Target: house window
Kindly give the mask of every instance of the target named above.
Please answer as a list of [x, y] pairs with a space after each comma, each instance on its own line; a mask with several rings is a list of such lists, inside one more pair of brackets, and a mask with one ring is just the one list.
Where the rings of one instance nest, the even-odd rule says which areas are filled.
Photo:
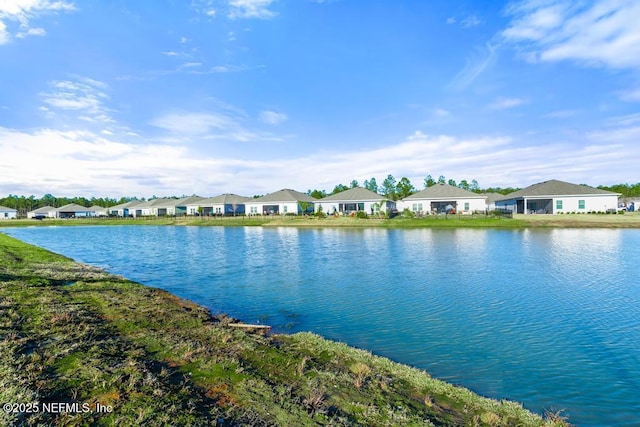
[[250, 212], [252, 215], [256, 215], [257, 213], [257, 207], [255, 206], [251, 206], [250, 208]]
[[464, 211], [468, 211], [469, 209], [469, 202], [465, 202], [464, 205]]
[[560, 210], [563, 209], [563, 201], [561, 200], [557, 200], [556, 203], [556, 209]]
[[[215, 210], [216, 214], [221, 214], [222, 212], [222, 211], [221, 207], [216, 207]], [[256, 209], [257, 211], [257, 208]]]
[[285, 205], [283, 207], [283, 212], [286, 214], [288, 211], [288, 207], [289, 206]]
[[412, 210], [413, 212], [417, 212], [417, 205], [415, 202], [412, 206]]
[[422, 203], [418, 203], [418, 212], [422, 212], [423, 210], [423, 205]]
[[585, 209], [585, 200], [579, 200], [578, 203], [578, 208], [581, 209]]

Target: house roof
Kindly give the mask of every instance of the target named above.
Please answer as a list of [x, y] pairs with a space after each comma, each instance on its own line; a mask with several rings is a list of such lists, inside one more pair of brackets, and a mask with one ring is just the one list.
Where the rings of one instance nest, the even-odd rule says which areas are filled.
[[496, 193], [491, 192], [487, 193], [482, 193], [482, 195], [486, 197], [486, 202], [489, 203], [495, 202], [496, 200], [500, 199], [505, 196], [504, 195], [500, 193]]
[[562, 196], [581, 195], [619, 195], [616, 193], [587, 186], [574, 184], [557, 180], [549, 180], [529, 186], [525, 188], [508, 194], [496, 200], [508, 200], [526, 197]]
[[140, 202], [136, 201], [129, 201], [131, 202], [127, 202], [109, 207], [108, 210], [117, 210], [125, 208], [128, 208], [135, 205], [136, 204]]
[[196, 204], [201, 202], [201, 201], [205, 199], [204, 197], [194, 195], [194, 196], [185, 197], [181, 198], [176, 201], [175, 206], [185, 206], [191, 204]]
[[0, 211], [11, 212], [17, 212], [17, 210], [12, 208], [9, 208], [4, 206], [0, 206]]
[[91, 211], [91, 209], [74, 203], [73, 203], [62, 206], [56, 209], [59, 212], [86, 212]]
[[240, 196], [235, 194], [226, 193], [218, 196], [213, 197], [204, 199], [196, 203], [200, 206], [203, 206], [219, 204], [242, 204], [253, 199], [249, 197]]
[[483, 199], [487, 196], [479, 194], [460, 188], [442, 183], [438, 183], [434, 185], [407, 197], [402, 200], [434, 199], [470, 198]]
[[92, 211], [105, 211], [108, 209], [101, 206], [95, 205], [94, 205], [89, 208], [88, 209]]
[[273, 202], [277, 203], [282, 202], [317, 202], [318, 200], [308, 195], [294, 190], [288, 189], [284, 189], [277, 191], [258, 198], [252, 199], [246, 203], [266, 203]]
[[[48, 212], [56, 211], [56, 208], [49, 206], [44, 206], [29, 212], [28, 213], [41, 214], [50, 213]], [[1, 211], [1, 207], [0, 209]]]
[[381, 195], [362, 187], [355, 187], [338, 193], [327, 196], [319, 200], [320, 202], [331, 201], [368, 201], [373, 200], [377, 201], [384, 200], [384, 196]]

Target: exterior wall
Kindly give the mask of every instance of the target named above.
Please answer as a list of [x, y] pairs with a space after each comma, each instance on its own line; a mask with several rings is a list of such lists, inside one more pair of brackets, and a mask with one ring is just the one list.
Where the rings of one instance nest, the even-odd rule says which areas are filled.
[[[247, 215], [263, 215], [264, 210], [265, 206], [278, 206], [278, 215], [283, 215], [292, 213], [297, 215], [302, 213], [300, 206], [297, 202], [268, 202], [266, 203], [245, 203], [244, 207]], [[309, 203], [309, 206], [313, 206], [313, 203]]]
[[133, 217], [138, 217], [155, 215], [154, 211], [152, 207], [143, 207], [135, 208], [137, 207], [133, 207], [129, 208], [129, 214], [135, 216]]
[[[364, 209], [355, 209], [363, 211], [368, 214], [375, 213], [376, 205], [380, 206], [377, 208], [382, 212], [386, 212], [387, 208], [387, 204], [379, 201], [330, 201], [326, 202], [315, 202], [315, 211], [318, 211], [321, 205], [323, 213], [330, 215], [335, 211], [340, 213], [340, 204], [364, 204]], [[344, 214], [349, 213], [345, 211]]]
[[0, 220], [4, 220], [15, 219], [17, 215], [17, 211], [13, 210], [9, 211], [2, 210], [1, 212], [0, 210]]
[[27, 213], [27, 217], [29, 218], [33, 218], [37, 215], [45, 216], [46, 217], [50, 218], [54, 218], [56, 217], [56, 213], [55, 210], [51, 210], [51, 211], [39, 213], [36, 213], [32, 211]]
[[[484, 212], [486, 209], [485, 199], [471, 198], [454, 198], [456, 197], [448, 199], [406, 199], [401, 201], [398, 209], [401, 211], [407, 209], [415, 213], [427, 214], [431, 214], [431, 203], [434, 202], [438, 203], [448, 201], [456, 203], [458, 213], [472, 213], [475, 211], [479, 211]], [[422, 205], [422, 209], [420, 209], [420, 205]]]
[[[618, 205], [618, 199], [617, 195], [595, 195], [591, 196], [585, 195], [583, 196], [562, 196], [554, 197], [552, 206], [554, 214], [573, 212], [584, 212], [584, 213], [596, 211], [597, 212], [601, 211], [604, 212], [610, 209], [617, 209]], [[580, 201], [584, 201], [584, 207], [581, 207]], [[562, 206], [560, 209], [558, 202], [561, 201]]]

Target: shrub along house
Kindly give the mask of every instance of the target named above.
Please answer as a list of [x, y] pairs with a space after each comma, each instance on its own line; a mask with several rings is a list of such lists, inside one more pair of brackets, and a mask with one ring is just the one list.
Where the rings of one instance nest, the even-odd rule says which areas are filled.
[[438, 183], [403, 199], [400, 205], [402, 210], [407, 209], [417, 214], [440, 213], [444, 213], [449, 210], [453, 210], [457, 213], [469, 214], [478, 211], [485, 212], [486, 208], [486, 196], [443, 183]]
[[526, 214], [547, 214], [570, 213], [605, 212], [610, 209], [616, 209], [618, 205], [618, 193], [603, 190], [583, 185], [579, 185], [556, 180], [550, 180], [535, 184], [502, 197], [496, 201], [496, 208], [509, 210], [515, 213]]
[[205, 216], [218, 215], [233, 216], [245, 214], [245, 202], [252, 200], [252, 198], [226, 193], [221, 195], [201, 200], [197, 203], [194, 203], [187, 205], [187, 210], [190, 215], [199, 214]]
[[15, 209], [2, 206], [0, 206], [0, 220], [15, 219], [17, 216], [17, 210]]
[[321, 208], [323, 213], [331, 215], [335, 213], [346, 214], [353, 212], [364, 212], [368, 214], [372, 214], [382, 212], [387, 212], [392, 209], [395, 209], [395, 202], [387, 199], [381, 195], [362, 187], [355, 187], [341, 192], [324, 197], [316, 202], [316, 212]]
[[245, 204], [245, 210], [248, 215], [280, 215], [293, 214], [312, 213], [314, 210], [314, 205], [318, 200], [306, 194], [290, 189], [283, 189], [258, 198], [249, 199]]

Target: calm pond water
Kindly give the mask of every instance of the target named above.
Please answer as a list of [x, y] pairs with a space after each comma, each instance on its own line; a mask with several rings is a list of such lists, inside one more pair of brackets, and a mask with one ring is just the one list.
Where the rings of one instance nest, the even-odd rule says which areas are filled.
[[562, 409], [573, 423], [586, 426], [640, 426], [640, 230], [580, 229], [528, 230], [383, 230], [307, 229], [285, 228], [111, 226], [107, 227], [67, 227], [3, 229], [9, 235], [152, 286], [162, 288], [211, 308], [248, 321], [273, 325], [276, 330], [290, 332], [309, 330], [429, 371], [432, 375], [491, 397], [517, 400], [536, 412]]

